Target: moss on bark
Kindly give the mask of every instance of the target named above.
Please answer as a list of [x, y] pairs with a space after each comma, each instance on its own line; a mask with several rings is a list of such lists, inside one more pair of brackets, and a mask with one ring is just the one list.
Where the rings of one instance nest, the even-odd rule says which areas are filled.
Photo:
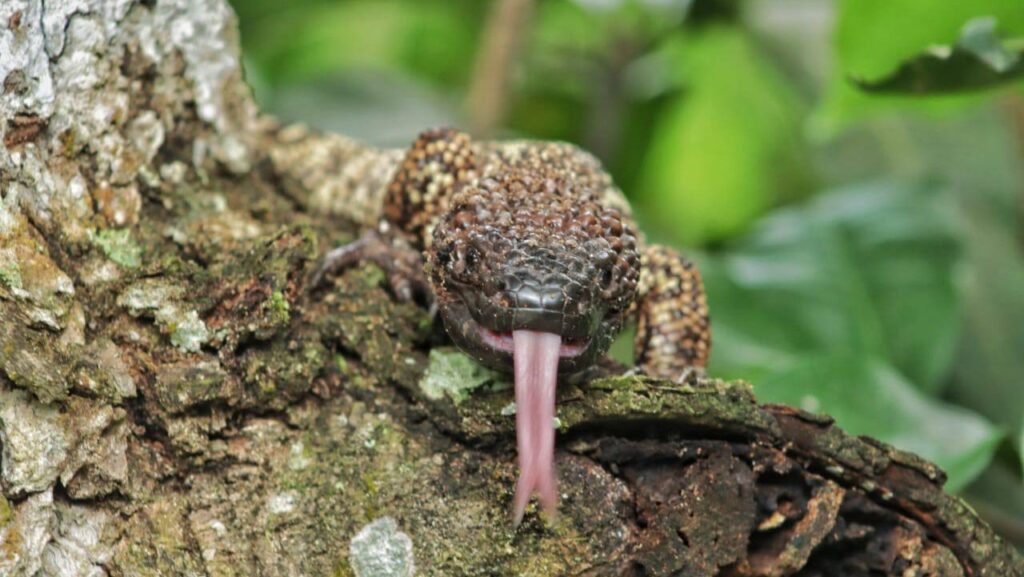
[[[942, 493], [942, 472], [912, 455], [839, 431], [828, 418], [756, 403], [750, 384], [709, 380], [680, 385], [598, 369], [559, 390], [561, 515], [545, 521], [531, 508], [521, 529], [513, 530], [508, 511], [515, 474], [512, 393], [506, 382], [447, 347], [426, 310], [393, 301], [375, 267], [354, 268], [315, 292], [306, 281], [324, 249], [354, 236], [377, 212], [380, 193], [399, 155], [260, 117], [240, 76], [233, 15], [222, 0], [131, 1], [11, 0], [0, 4], [2, 92], [0, 100], [0, 400], [0, 575], [367, 575], [389, 566], [405, 572], [408, 546], [420, 575], [939, 575], [1024, 576], [1023, 561], [959, 500]], [[390, 566], [373, 555], [403, 556]]]

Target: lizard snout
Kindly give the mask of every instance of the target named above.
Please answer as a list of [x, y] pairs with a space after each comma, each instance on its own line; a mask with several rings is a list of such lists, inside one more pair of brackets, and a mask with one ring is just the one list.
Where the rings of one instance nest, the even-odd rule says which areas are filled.
[[511, 306], [517, 308], [547, 310], [561, 312], [567, 299], [565, 292], [559, 284], [544, 284], [516, 279], [506, 280], [506, 293], [507, 299]]
[[505, 302], [507, 303], [508, 325], [509, 330], [527, 330], [556, 333], [571, 341], [585, 341], [590, 337], [600, 320], [602, 311], [589, 304], [583, 307], [579, 306], [586, 298], [582, 286], [577, 283], [569, 283], [560, 278], [546, 282], [520, 277], [508, 277], [505, 283]]

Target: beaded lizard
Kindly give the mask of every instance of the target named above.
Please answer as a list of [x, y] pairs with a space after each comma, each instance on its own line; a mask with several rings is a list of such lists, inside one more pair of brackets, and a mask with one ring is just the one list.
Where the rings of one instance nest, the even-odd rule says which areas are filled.
[[453, 343], [483, 364], [514, 373], [519, 469], [512, 510], [517, 525], [534, 490], [547, 513], [554, 515], [558, 500], [554, 464], [555, 387], [558, 376], [580, 372], [603, 356], [627, 319], [636, 318], [635, 358], [638, 369], [653, 376], [679, 380], [706, 367], [710, 346], [709, 317], [700, 275], [695, 265], [665, 246], [645, 246], [633, 224], [628, 203], [595, 158], [569, 144], [529, 142], [480, 143], [453, 129], [437, 129], [423, 132], [408, 151], [385, 191], [382, 224], [356, 241], [329, 252], [312, 283], [318, 284], [324, 275], [360, 261], [374, 261], [388, 272], [391, 288], [399, 299], [409, 301], [418, 296], [437, 310]]

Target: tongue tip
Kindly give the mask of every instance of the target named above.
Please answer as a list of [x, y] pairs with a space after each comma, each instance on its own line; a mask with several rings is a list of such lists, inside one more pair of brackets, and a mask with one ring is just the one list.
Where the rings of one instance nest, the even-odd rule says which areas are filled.
[[514, 528], [518, 528], [522, 521], [524, 516], [526, 506], [528, 502], [529, 495], [522, 497], [519, 488], [517, 487], [514, 499], [514, 503], [512, 519]]
[[525, 477], [520, 477], [516, 484], [515, 493], [513, 500], [513, 526], [517, 528], [521, 523], [524, 516], [525, 510], [534, 491], [538, 492], [538, 499], [546, 517], [553, 519], [557, 517], [558, 497], [554, 472], [550, 471], [530, 487]]

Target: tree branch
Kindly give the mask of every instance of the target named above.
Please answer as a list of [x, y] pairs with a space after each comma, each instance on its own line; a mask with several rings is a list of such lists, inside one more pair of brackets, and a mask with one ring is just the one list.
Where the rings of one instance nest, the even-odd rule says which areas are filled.
[[545, 524], [531, 507], [519, 531], [508, 521], [515, 452], [508, 384], [443, 346], [426, 310], [392, 301], [376, 268], [353, 269], [315, 293], [306, 282], [324, 249], [353, 236], [378, 214], [380, 194], [400, 155], [296, 126], [284, 127], [257, 113], [240, 74], [234, 17], [222, 0], [166, 0], [115, 3], [92, 0], [8, 0], [0, 5], [0, 193], [0, 575], [407, 575], [413, 562], [421, 575], [962, 575], [987, 577], [1024, 576], [1022, 559], [957, 499], [942, 493], [943, 473], [912, 455], [841, 432], [829, 419], [778, 406], [758, 406], [747, 384], [711, 380], [688, 386], [619, 375], [607, 366], [560, 388], [558, 464], [563, 495], [560, 518]]
[[467, 109], [472, 135], [481, 138], [492, 138], [504, 120], [508, 103], [509, 80], [524, 36], [528, 30], [528, 24], [533, 8], [533, 0], [498, 0], [493, 4], [474, 67], [471, 84], [467, 96]]

